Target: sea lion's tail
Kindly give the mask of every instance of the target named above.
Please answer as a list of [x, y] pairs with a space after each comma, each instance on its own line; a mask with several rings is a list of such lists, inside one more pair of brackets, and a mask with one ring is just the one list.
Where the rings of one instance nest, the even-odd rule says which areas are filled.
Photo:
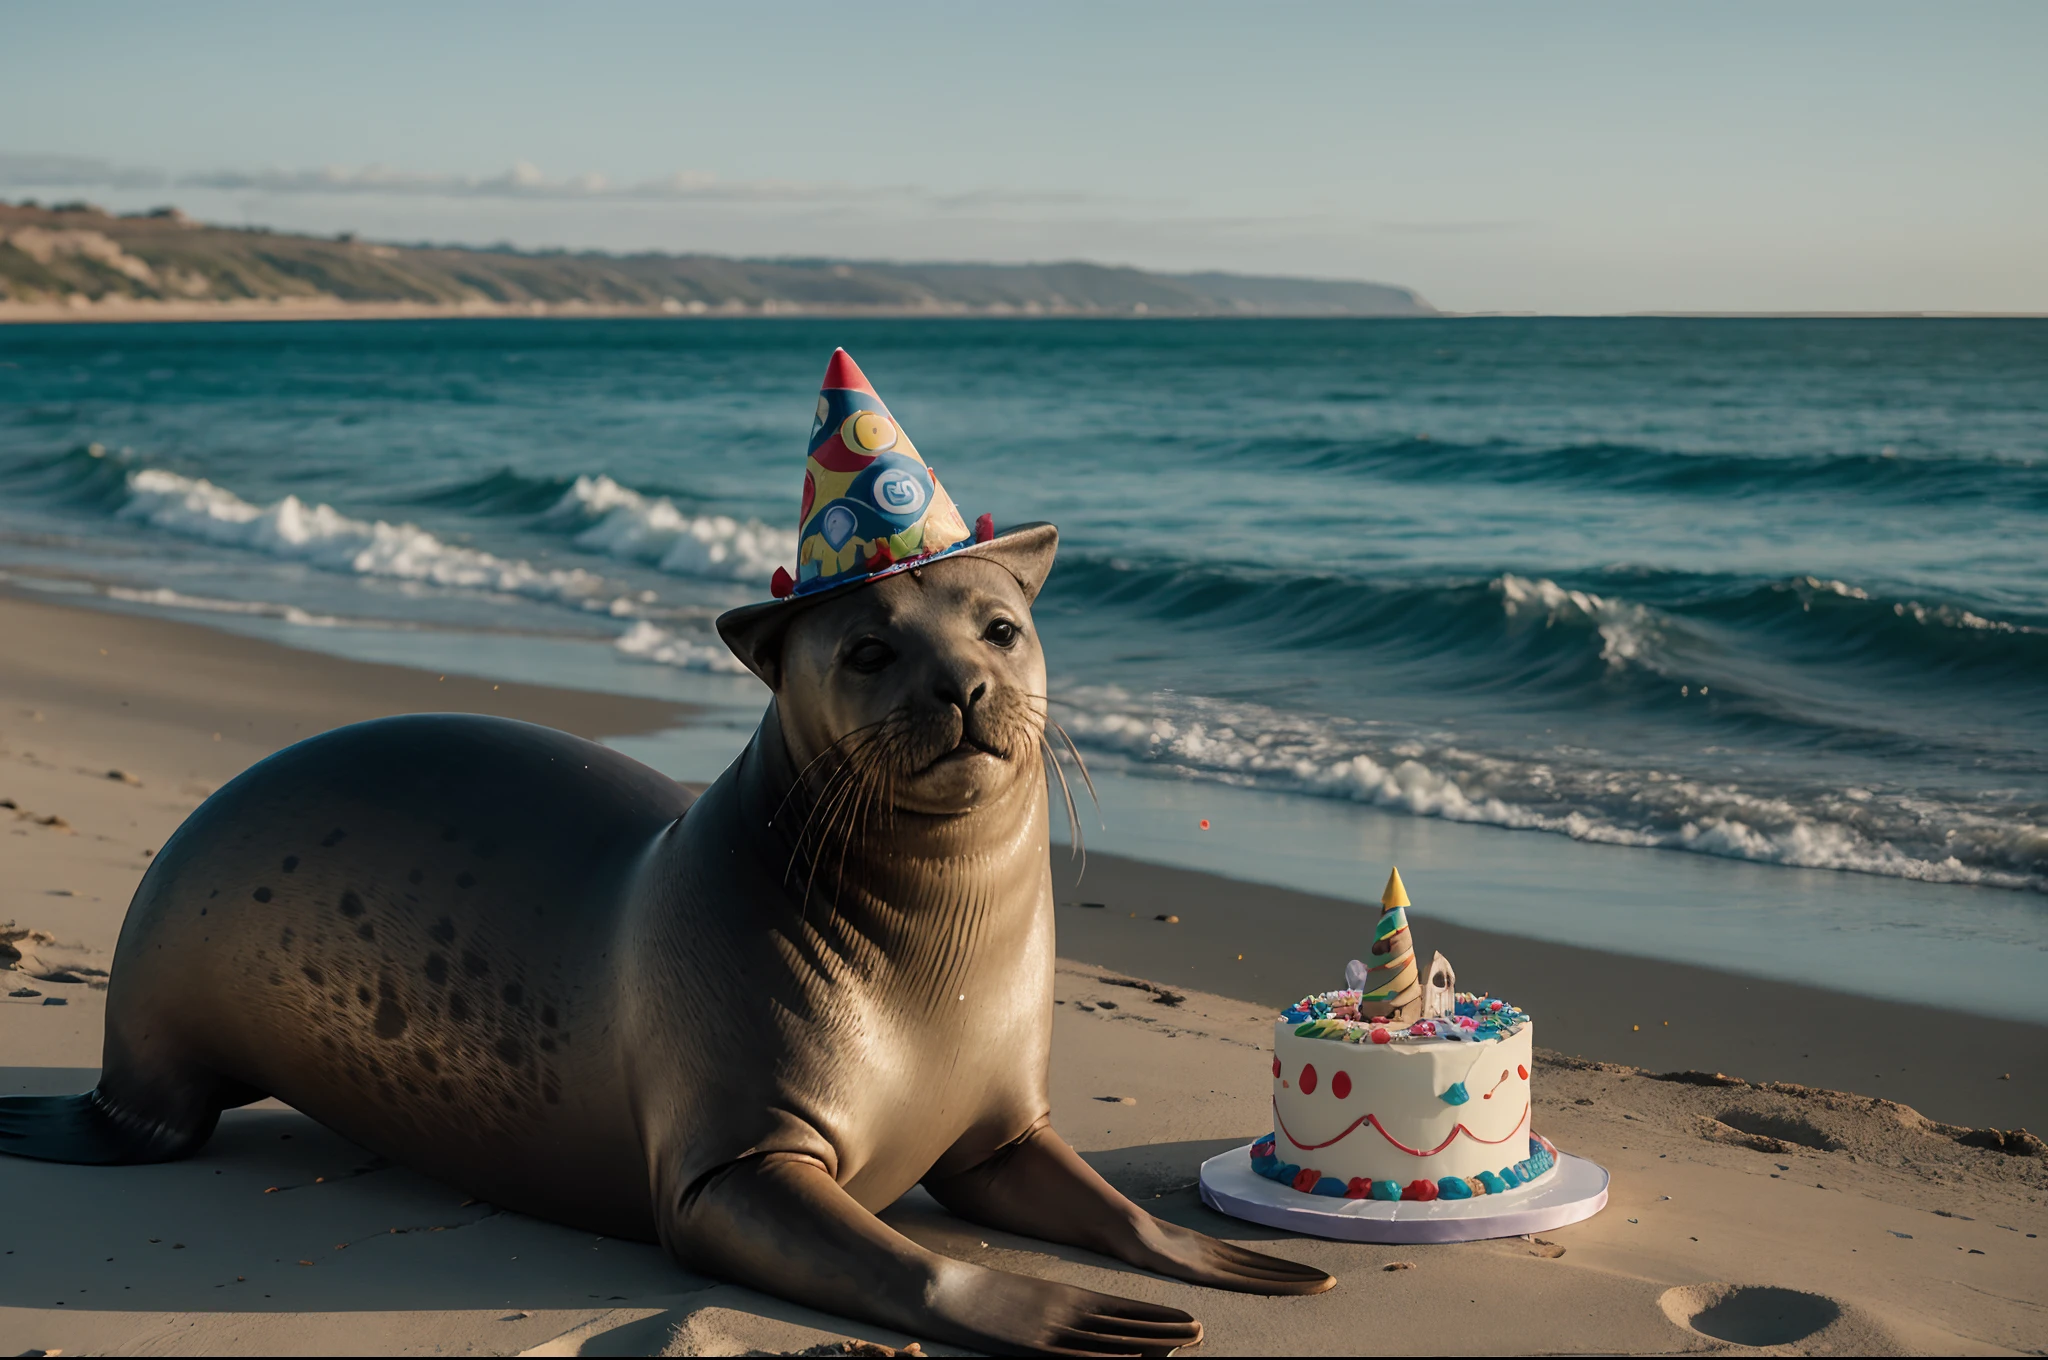
[[198, 1127], [181, 1127], [122, 1115], [97, 1091], [74, 1095], [0, 1097], [0, 1152], [44, 1161], [90, 1165], [138, 1164], [174, 1160], [191, 1154], [209, 1138], [219, 1118], [217, 1109]]

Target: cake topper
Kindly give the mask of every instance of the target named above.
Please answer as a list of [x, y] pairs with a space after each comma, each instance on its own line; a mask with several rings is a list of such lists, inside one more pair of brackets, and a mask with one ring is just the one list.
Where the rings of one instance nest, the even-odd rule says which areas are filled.
[[1403, 1024], [1412, 1023], [1422, 1015], [1424, 998], [1417, 971], [1405, 910], [1411, 904], [1397, 869], [1392, 870], [1382, 897], [1382, 909], [1369, 953], [1372, 963], [1365, 969], [1355, 959], [1347, 969], [1347, 981], [1358, 971], [1364, 974], [1356, 983], [1362, 993], [1358, 1004], [1361, 1017], [1386, 1017]]
[[1444, 954], [1439, 951], [1434, 953], [1432, 962], [1423, 983], [1423, 1013], [1425, 1017], [1453, 1016], [1456, 1009], [1456, 975], [1454, 969]]

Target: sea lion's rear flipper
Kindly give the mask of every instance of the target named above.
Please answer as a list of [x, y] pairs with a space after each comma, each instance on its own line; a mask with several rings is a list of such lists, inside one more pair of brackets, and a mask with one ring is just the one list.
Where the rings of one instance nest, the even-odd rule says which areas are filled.
[[193, 1154], [212, 1135], [222, 1107], [260, 1098], [260, 1093], [238, 1093], [240, 1100], [188, 1099], [175, 1102], [177, 1113], [170, 1108], [145, 1113], [111, 1101], [101, 1089], [78, 1095], [0, 1097], [0, 1153], [47, 1161], [89, 1165], [139, 1164], [174, 1160]]
[[75, 1095], [0, 1097], [0, 1152], [41, 1160], [76, 1164], [107, 1165], [163, 1160], [150, 1154], [149, 1140], [125, 1127], [95, 1101], [95, 1092]]

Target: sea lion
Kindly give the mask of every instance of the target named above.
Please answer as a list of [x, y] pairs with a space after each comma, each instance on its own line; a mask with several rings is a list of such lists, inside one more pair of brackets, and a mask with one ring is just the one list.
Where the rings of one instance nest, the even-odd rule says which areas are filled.
[[162, 848], [130, 905], [111, 972], [103, 1076], [88, 1096], [0, 1099], [0, 1149], [55, 1161], [117, 1163], [185, 1157], [206, 1141], [221, 1110], [272, 1094], [354, 1141], [501, 1206], [612, 1235], [659, 1240], [685, 1267], [925, 1337], [1002, 1352], [1163, 1354], [1201, 1339], [1188, 1313], [956, 1261], [920, 1248], [874, 1216], [918, 1182], [962, 1218], [1098, 1252], [1171, 1277], [1243, 1292], [1301, 1294], [1330, 1288], [1330, 1276], [1154, 1219], [1111, 1188], [1050, 1128], [1048, 1086], [1054, 940], [1043, 741], [1046, 668], [1029, 607], [1056, 547], [1050, 525], [1002, 536], [1005, 552], [961, 555], [819, 597], [728, 614], [720, 631], [774, 693], [749, 747], [701, 797], [605, 747], [539, 727], [476, 715], [414, 715], [343, 727], [271, 755], [211, 796]]

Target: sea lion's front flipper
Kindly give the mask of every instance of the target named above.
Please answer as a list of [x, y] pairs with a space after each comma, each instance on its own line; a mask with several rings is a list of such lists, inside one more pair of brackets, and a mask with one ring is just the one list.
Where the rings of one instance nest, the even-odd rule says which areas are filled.
[[1320, 1293], [1334, 1286], [1334, 1278], [1319, 1269], [1257, 1253], [1149, 1215], [1108, 1184], [1045, 1121], [1041, 1120], [1026, 1133], [970, 1168], [950, 1175], [927, 1177], [923, 1185], [947, 1208], [971, 1221], [1037, 1238], [1086, 1248], [1167, 1276], [1210, 1287], [1249, 1293], [1284, 1295]]
[[1201, 1341], [1201, 1325], [1182, 1311], [964, 1263], [930, 1252], [894, 1231], [848, 1195], [816, 1160], [800, 1154], [768, 1154], [741, 1158], [706, 1175], [675, 1200], [660, 1225], [664, 1245], [686, 1268], [726, 1278], [811, 1307], [996, 1354], [1163, 1355]]

